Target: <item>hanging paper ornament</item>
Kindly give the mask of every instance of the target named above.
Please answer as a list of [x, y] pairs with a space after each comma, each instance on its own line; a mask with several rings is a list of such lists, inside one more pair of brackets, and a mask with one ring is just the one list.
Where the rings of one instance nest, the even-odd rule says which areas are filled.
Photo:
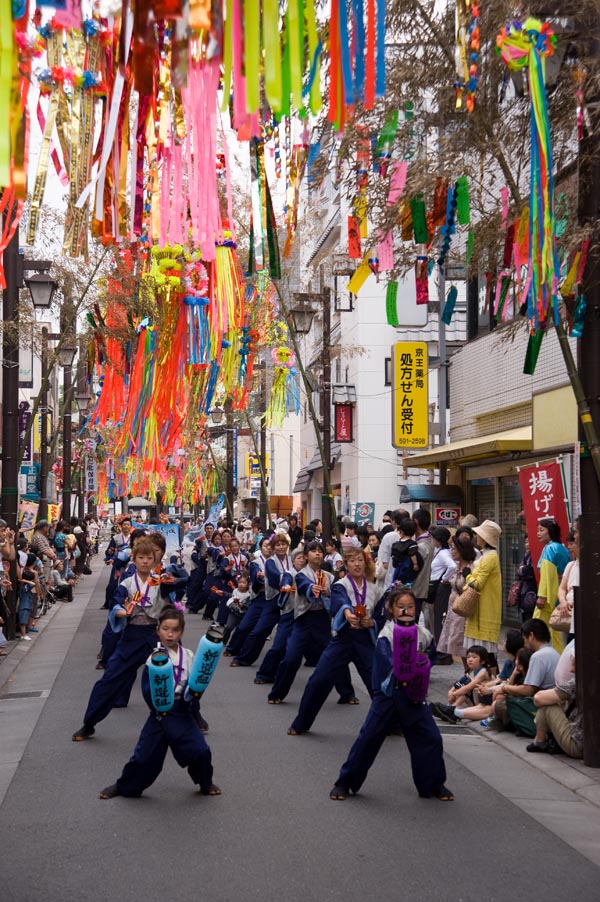
[[390, 326], [397, 327], [399, 326], [399, 322], [397, 312], [397, 300], [398, 284], [396, 281], [388, 282], [386, 293], [386, 312], [387, 322]]
[[421, 194], [411, 198], [410, 205], [414, 240], [416, 244], [427, 244], [429, 240], [429, 236], [427, 224], [425, 203]]
[[582, 338], [585, 323], [585, 319], [587, 307], [587, 303], [585, 295], [581, 294], [577, 296], [575, 309], [573, 317], [573, 324], [570, 333], [571, 337], [576, 338]]
[[456, 185], [453, 185], [448, 192], [445, 222], [440, 231], [442, 242], [439, 256], [437, 262], [441, 269], [444, 266], [446, 257], [450, 247], [452, 237], [456, 231], [456, 212], [457, 194]]
[[464, 103], [468, 112], [472, 112], [475, 105], [475, 95], [479, 78], [478, 68], [480, 51], [479, 4], [476, 0], [456, 0], [456, 26], [457, 48], [456, 58], [457, 70], [457, 79], [455, 83], [456, 109], [462, 109]]
[[551, 134], [545, 84], [545, 58], [553, 54], [556, 39], [548, 24], [531, 18], [523, 22], [514, 22], [502, 30], [497, 37], [497, 50], [508, 68], [517, 71], [527, 68], [528, 73], [531, 113], [531, 142], [530, 217], [527, 290], [528, 316], [533, 329], [540, 330], [552, 308], [556, 322], [559, 315], [558, 306], [554, 301], [558, 288], [558, 280], [560, 269], [556, 247], [556, 229], [554, 203], [554, 181]]
[[446, 325], [450, 325], [454, 311], [458, 293], [457, 287], [453, 285], [449, 290], [446, 299], [442, 316], [442, 320]]
[[470, 205], [468, 181], [466, 176], [460, 176], [456, 183], [456, 207], [457, 221], [459, 225], [468, 225], [470, 222]]
[[529, 375], [533, 375], [535, 371], [541, 348], [542, 341], [544, 336], [544, 330], [540, 328], [537, 332], [530, 334], [527, 347], [523, 371], [524, 374]]

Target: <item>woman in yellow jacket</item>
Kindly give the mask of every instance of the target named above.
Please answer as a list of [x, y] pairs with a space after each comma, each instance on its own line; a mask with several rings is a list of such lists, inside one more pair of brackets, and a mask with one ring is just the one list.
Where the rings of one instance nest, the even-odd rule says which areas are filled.
[[466, 619], [464, 644], [465, 650], [475, 644], [483, 645], [488, 652], [496, 655], [502, 617], [502, 581], [500, 565], [497, 550], [502, 529], [493, 520], [485, 520], [480, 526], [472, 528], [477, 537], [477, 544], [481, 551], [481, 557], [476, 561], [472, 573], [466, 578], [466, 582], [480, 593], [480, 598], [475, 612]]

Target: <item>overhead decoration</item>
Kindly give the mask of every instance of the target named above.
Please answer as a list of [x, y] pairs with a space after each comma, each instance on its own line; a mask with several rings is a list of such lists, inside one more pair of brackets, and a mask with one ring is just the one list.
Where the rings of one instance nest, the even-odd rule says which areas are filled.
[[556, 221], [554, 203], [554, 182], [551, 135], [545, 84], [545, 59], [553, 53], [556, 39], [549, 25], [531, 17], [523, 22], [514, 22], [502, 29], [497, 38], [497, 49], [507, 68], [517, 71], [527, 69], [531, 110], [530, 189], [530, 207], [528, 245], [528, 272], [522, 300], [527, 302], [527, 313], [532, 334], [542, 334], [550, 313], [558, 320], [558, 305], [555, 301], [557, 295], [560, 271], [556, 247]]
[[478, 70], [480, 54], [479, 4], [478, 0], [456, 0], [456, 64], [457, 76], [455, 84], [456, 109], [461, 110], [465, 108], [468, 112], [472, 112], [475, 106], [475, 97], [479, 76]]

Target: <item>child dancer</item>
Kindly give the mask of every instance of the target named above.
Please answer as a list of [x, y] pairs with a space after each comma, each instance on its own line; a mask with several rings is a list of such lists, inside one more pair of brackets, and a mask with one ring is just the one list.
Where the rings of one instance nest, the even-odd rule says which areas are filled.
[[113, 596], [115, 603], [111, 611], [111, 622], [116, 633], [124, 630], [122, 638], [108, 661], [102, 677], [93, 687], [82, 726], [72, 737], [73, 741], [85, 741], [95, 733], [95, 725], [105, 718], [119, 700], [130, 691], [140, 666], [144, 663], [154, 647], [157, 619], [164, 605], [159, 583], [151, 585], [151, 574], [156, 562], [156, 545], [148, 538], [140, 538], [133, 550], [133, 561], [136, 567], [136, 573], [122, 582], [117, 588]]
[[157, 632], [160, 646], [166, 649], [174, 666], [175, 688], [175, 703], [167, 715], [158, 715], [152, 708], [147, 665], [144, 670], [142, 681], [142, 690], [151, 712], [143, 728], [133, 754], [116, 783], [103, 789], [99, 795], [99, 799], [110, 799], [117, 796], [138, 797], [156, 780], [162, 770], [169, 747], [180, 767], [186, 767], [193, 782], [199, 785], [201, 795], [220, 796], [221, 790], [212, 782], [213, 772], [210, 749], [197, 725], [192, 712], [193, 702], [185, 701], [184, 694], [194, 654], [180, 644], [185, 624], [183, 613], [167, 605], [159, 615]]
[[249, 566], [249, 573], [251, 600], [246, 612], [227, 648], [223, 656], [232, 657], [240, 652], [247, 638], [253, 631], [259, 621], [266, 604], [265, 589], [265, 575], [266, 563], [272, 554], [270, 538], [266, 537], [260, 541], [260, 550], [255, 552]]
[[[345, 800], [350, 792], [358, 792], [375, 760], [395, 718], [398, 718], [410, 753], [413, 777], [419, 796], [426, 798], [434, 797], [444, 801], [454, 800], [453, 794], [445, 785], [446, 774], [443, 753], [442, 738], [425, 701], [413, 701], [409, 696], [407, 685], [397, 680], [393, 671], [394, 622], [409, 627], [415, 625], [416, 603], [414, 593], [402, 587], [393, 587], [390, 592], [386, 604], [388, 620], [379, 634], [373, 665], [373, 681], [374, 695], [368, 715], [330, 794], [331, 800]], [[433, 655], [432, 635], [418, 626], [418, 650]]]
[[233, 592], [231, 597], [227, 602], [228, 615], [223, 636], [223, 643], [226, 644], [232, 634], [236, 629], [240, 623], [246, 611], [250, 598], [250, 588], [249, 577], [243, 573], [237, 577], [237, 585]]

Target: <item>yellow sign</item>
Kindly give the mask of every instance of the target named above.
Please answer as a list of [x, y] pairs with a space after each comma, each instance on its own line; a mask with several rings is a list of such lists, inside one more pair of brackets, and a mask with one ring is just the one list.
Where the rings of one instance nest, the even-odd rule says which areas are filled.
[[428, 365], [427, 346], [425, 342], [397, 342], [392, 349], [392, 445], [397, 448], [426, 448], [429, 443], [428, 388]]
[[[260, 479], [261, 476], [260, 463], [259, 457], [255, 454], [248, 452], [246, 456], [246, 471], [248, 479], [255, 478]], [[269, 455], [265, 454], [265, 473], [267, 474], [269, 470]]]

